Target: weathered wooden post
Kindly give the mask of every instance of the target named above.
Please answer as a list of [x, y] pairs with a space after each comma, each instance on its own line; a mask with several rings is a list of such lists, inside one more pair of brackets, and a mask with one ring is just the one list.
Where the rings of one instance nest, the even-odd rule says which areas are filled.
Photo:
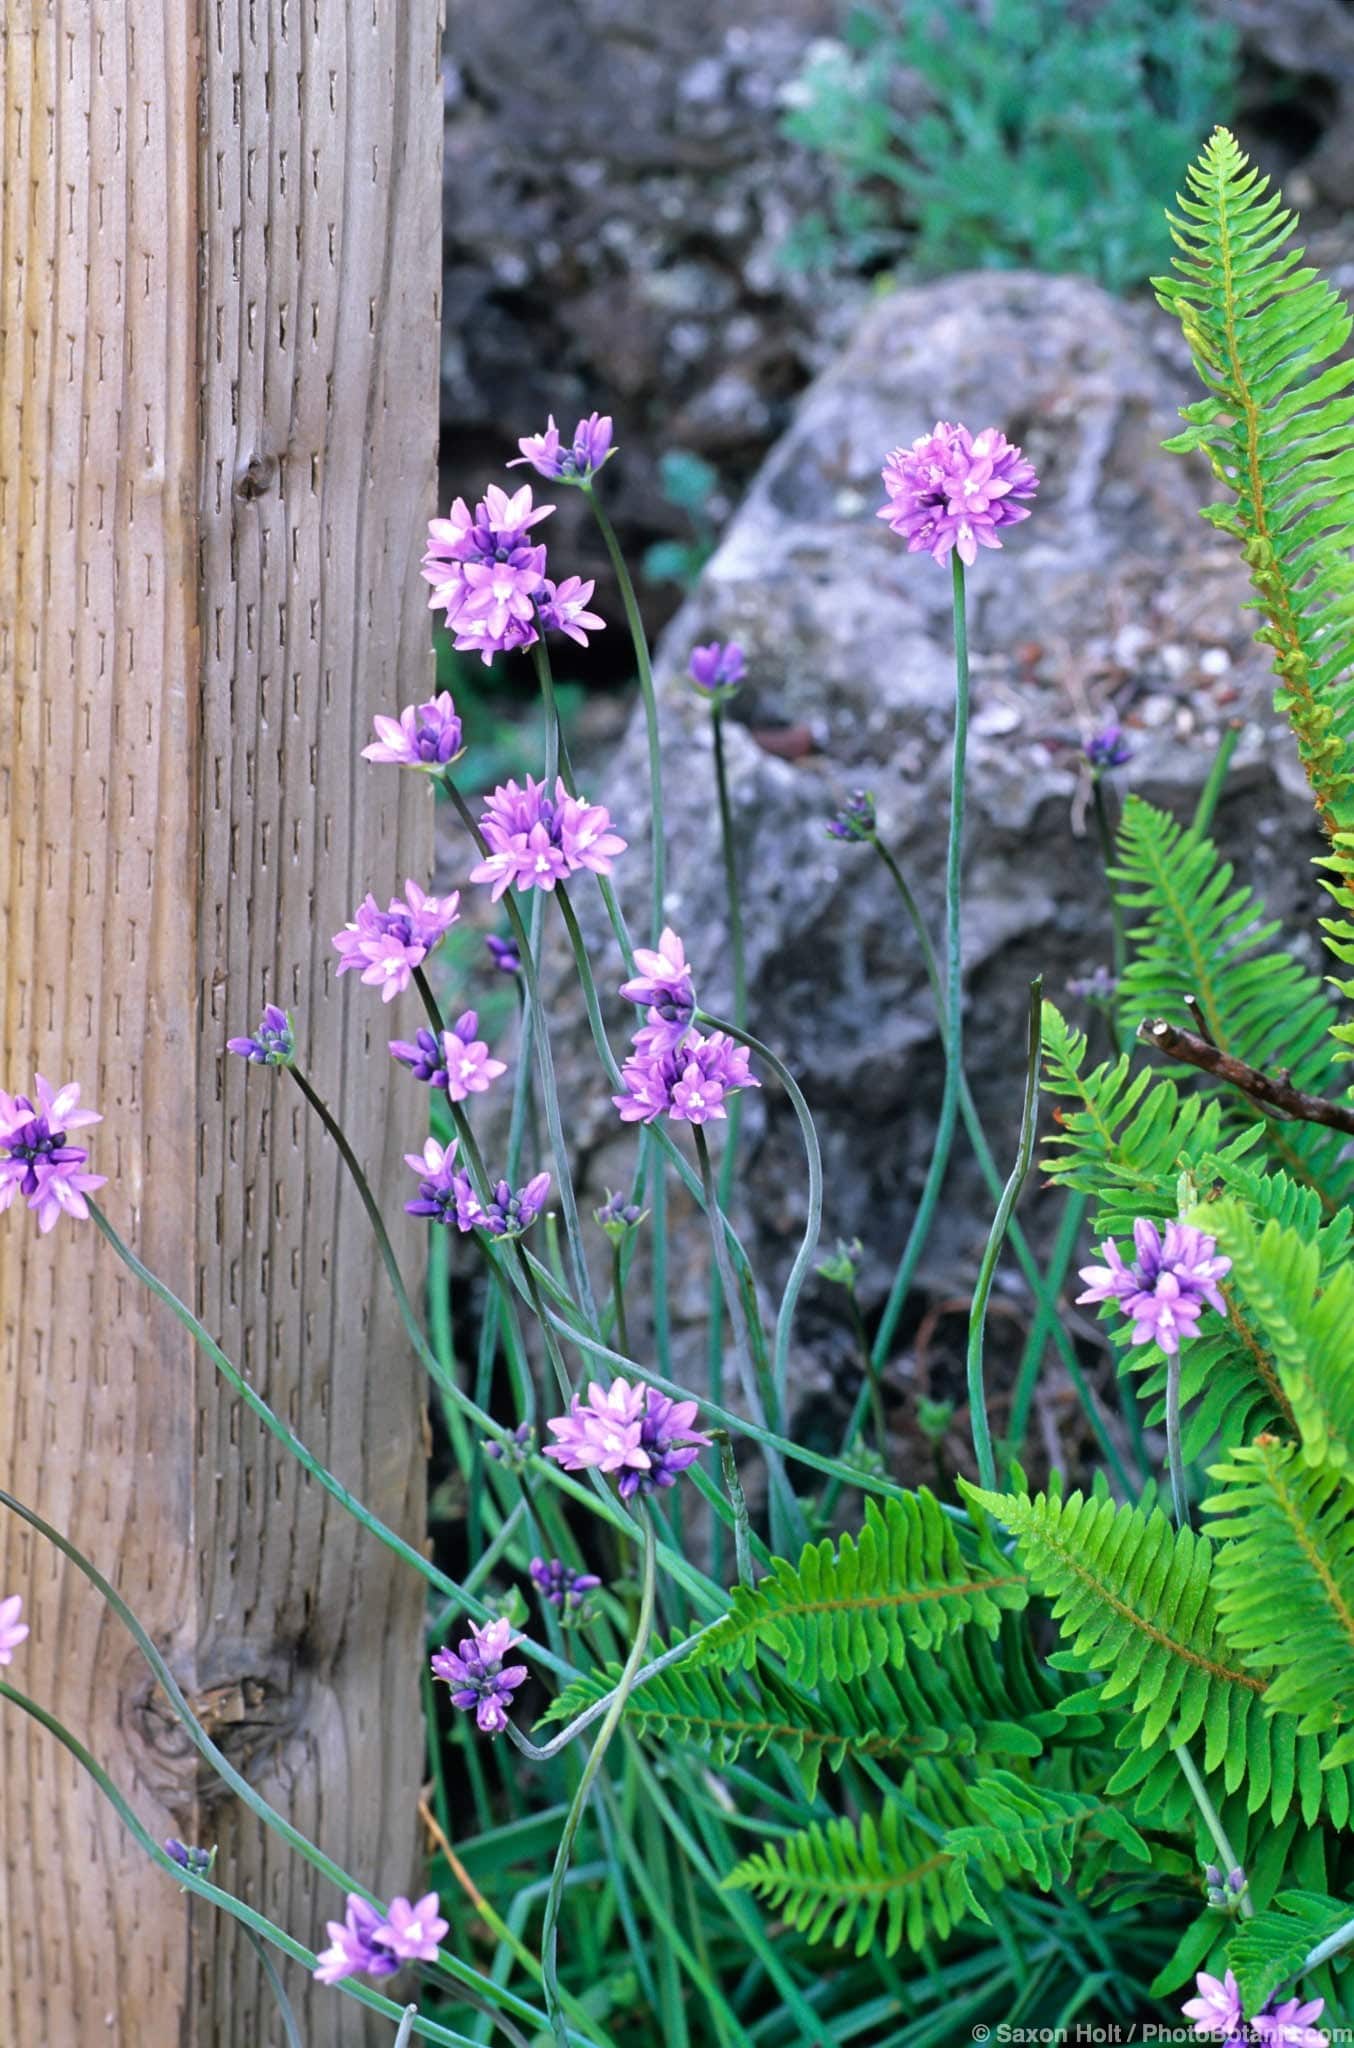
[[[77, 1077], [107, 1120], [93, 1135], [110, 1215], [314, 1450], [389, 1522], [417, 1541], [424, 1499], [419, 1385], [353, 1193], [290, 1082], [223, 1056], [267, 996], [298, 1011], [302, 1053], [372, 1173], [393, 1193], [404, 1176], [385, 1041], [392, 1017], [349, 980], [335, 989], [330, 938], [363, 894], [428, 876], [427, 789], [356, 759], [374, 709], [410, 700], [431, 680], [417, 562], [433, 490], [437, 392], [441, 110], [437, 0], [11, 0], [3, 9], [4, 189], [0, 244], [0, 1087]], [[277, 1806], [375, 1888], [404, 1889], [414, 1874], [421, 1586], [281, 1455], [87, 1225], [38, 1234], [18, 1207], [0, 1219], [0, 1476], [96, 1559], [149, 1626], [218, 1739]], [[230, 1922], [192, 1905], [143, 1861], [63, 1751], [15, 1710], [0, 1707], [0, 2041], [8, 2048], [243, 2048], [281, 2039], [251, 1953]], [[0, 1589], [26, 1594], [33, 1633], [10, 1675], [79, 1733], [156, 1832], [220, 1844], [219, 1879], [313, 1943], [342, 1902], [257, 1823], [204, 1788], [132, 1645], [75, 1573], [9, 1517], [0, 1517]], [[347, 2044], [389, 2037], [330, 1992], [306, 2039]], [[287, 1986], [306, 2012], [306, 1981], [288, 1965]]]

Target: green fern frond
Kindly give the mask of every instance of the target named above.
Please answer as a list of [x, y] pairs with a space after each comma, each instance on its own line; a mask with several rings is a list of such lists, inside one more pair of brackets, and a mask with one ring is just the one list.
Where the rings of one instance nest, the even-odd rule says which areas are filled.
[[1026, 1878], [1043, 1891], [1072, 1877], [1074, 1852], [1087, 1829], [1124, 1850], [1133, 1860], [1150, 1863], [1149, 1847], [1120, 1811], [1097, 1794], [1062, 1791], [1030, 1783], [1002, 1769], [984, 1775], [981, 1790], [983, 1819], [948, 1831], [945, 1846], [966, 1864], [975, 1865], [991, 1889], [997, 1890], [1013, 1879]]
[[1205, 1512], [1213, 1517], [1209, 1532], [1217, 1541], [1213, 1580], [1224, 1633], [1248, 1667], [1272, 1674], [1265, 1697], [1268, 1707], [1298, 1714], [1301, 1733], [1317, 1733], [1354, 1719], [1354, 1488], [1337, 1472], [1307, 1467], [1297, 1447], [1265, 1435], [1254, 1445], [1236, 1449], [1228, 1462], [1209, 1469], [1222, 1490], [1203, 1503]]
[[1100, 1692], [1106, 1703], [1123, 1698], [1132, 1709], [1131, 1737], [1147, 1749], [1169, 1729], [1173, 1741], [1187, 1741], [1203, 1727], [1210, 1746], [1225, 1745], [1235, 1722], [1244, 1719], [1265, 1689], [1265, 1679], [1240, 1664], [1224, 1639], [1211, 1589], [1212, 1545], [1189, 1530], [1175, 1530], [1159, 1508], [1150, 1513], [1073, 1493], [1068, 1499], [988, 1493], [961, 1481], [963, 1492], [1003, 1522], [1017, 1539], [1020, 1558], [1035, 1585], [1049, 1598], [1066, 1647], [1058, 1659], [1066, 1668], [1106, 1673]]
[[[1241, 1443], [1263, 1431], [1295, 1432], [1295, 1423], [1273, 1360], [1240, 1315], [1223, 1327], [1212, 1315], [1179, 1354], [1182, 1453], [1186, 1464], [1196, 1462], [1215, 1446]], [[1157, 1345], [1133, 1345], [1127, 1341], [1131, 1333], [1121, 1317], [1110, 1324], [1111, 1341], [1118, 1345], [1118, 1370], [1134, 1373], [1144, 1421], [1155, 1428], [1164, 1422], [1168, 1362]]]
[[1247, 1317], [1273, 1358], [1298, 1429], [1306, 1462], [1346, 1470], [1354, 1461], [1354, 1265], [1347, 1262], [1323, 1271], [1322, 1242], [1272, 1220], [1261, 1225], [1238, 1199], [1226, 1198], [1197, 1207], [1191, 1218], [1213, 1234], [1233, 1265], [1226, 1285], [1241, 1298]]
[[1316, 1893], [1292, 1890], [1280, 1893], [1270, 1907], [1241, 1922], [1227, 1945], [1227, 1960], [1236, 1977], [1246, 2014], [1260, 2013], [1278, 1989], [1292, 1979], [1310, 1952], [1350, 1919], [1350, 1904]]
[[1071, 1028], [1053, 1005], [1045, 1002], [1043, 1016], [1046, 1091], [1074, 1106], [1056, 1110], [1058, 1130], [1047, 1142], [1043, 1164], [1051, 1179], [1097, 1197], [1096, 1228], [1113, 1232], [1130, 1230], [1134, 1217], [1174, 1218], [1177, 1207], [1177, 1184], [1182, 1171], [1202, 1178], [1241, 1160], [1260, 1138], [1255, 1127], [1228, 1138], [1218, 1100], [1195, 1090], [1185, 1093], [1175, 1080], [1158, 1077], [1126, 1056], [1083, 1073], [1087, 1044], [1085, 1036]]
[[1204, 453], [1228, 497], [1206, 515], [1241, 543], [1264, 624], [1258, 637], [1272, 648], [1279, 685], [1276, 702], [1289, 718], [1323, 826], [1331, 834], [1350, 820], [1350, 776], [1342, 743], [1351, 726], [1350, 675], [1354, 657], [1354, 584], [1349, 567], [1348, 532], [1354, 512], [1354, 459], [1350, 445], [1354, 365], [1337, 359], [1349, 336], [1352, 321], [1341, 298], [1315, 270], [1301, 268], [1301, 251], [1285, 246], [1296, 223], [1226, 130], [1218, 129], [1191, 170], [1171, 229], [1178, 248], [1175, 277], [1154, 280], [1160, 303], [1180, 320], [1208, 397], [1181, 410], [1188, 429], [1167, 446]]
[[[985, 1632], [972, 1627], [947, 1638], [933, 1653], [919, 1652], [897, 1667], [877, 1666], [857, 1680], [821, 1682], [815, 1694], [793, 1685], [763, 1660], [752, 1677], [684, 1663], [650, 1680], [627, 1700], [626, 1723], [639, 1734], [698, 1747], [722, 1764], [735, 1761], [746, 1747], [759, 1756], [773, 1746], [797, 1762], [808, 1798], [815, 1796], [822, 1767], [837, 1771], [849, 1757], [906, 1763], [923, 1754], [1038, 1756], [1045, 1737], [1061, 1733], [1056, 1689], [1045, 1686], [1037, 1697], [1007, 1677]], [[599, 1698], [618, 1680], [619, 1665], [574, 1683], [551, 1708], [550, 1720], [568, 1719]]]
[[1025, 1606], [1026, 1584], [989, 1542], [982, 1542], [978, 1558], [966, 1557], [954, 1524], [924, 1488], [902, 1500], [869, 1501], [860, 1536], [808, 1544], [796, 1564], [779, 1558], [757, 1589], [734, 1588], [730, 1613], [703, 1636], [691, 1663], [751, 1666], [761, 1650], [771, 1650], [783, 1660], [790, 1680], [798, 1685], [848, 1681], [883, 1663], [904, 1664], [909, 1646], [932, 1649], [949, 1633], [973, 1623], [995, 1634], [1003, 1611]]
[[[1189, 1025], [1184, 998], [1196, 1000], [1210, 1036], [1224, 1051], [1264, 1070], [1285, 1070], [1297, 1087], [1322, 1095], [1336, 1088], [1338, 1056], [1329, 1038], [1336, 1011], [1324, 985], [1291, 955], [1269, 945], [1281, 927], [1266, 918], [1263, 905], [1250, 889], [1234, 886], [1234, 872], [1209, 839], [1131, 794], [1125, 801], [1113, 872], [1119, 904], [1141, 921], [1129, 932], [1134, 951], [1119, 988], [1119, 1012], [1129, 1026], [1156, 1014]], [[1257, 1123], [1270, 1158], [1300, 1181], [1319, 1189], [1330, 1207], [1354, 1186], [1354, 1161], [1340, 1162], [1345, 1143], [1340, 1134], [1318, 1125], [1277, 1121], [1239, 1092], [1199, 1076], [1198, 1086], [1219, 1091], [1224, 1114], [1233, 1125]]]
[[945, 1848], [943, 1835], [927, 1831], [906, 1817], [900, 1803], [887, 1804], [879, 1821], [865, 1813], [858, 1827], [846, 1818], [815, 1825], [739, 1863], [724, 1881], [727, 1888], [750, 1890], [812, 1941], [828, 1938], [839, 1948], [853, 1941], [855, 1955], [865, 1955], [878, 1939], [881, 1920], [884, 1953], [892, 1957], [905, 1942], [915, 1952], [933, 1939], [945, 1939], [971, 1909], [964, 1863]]

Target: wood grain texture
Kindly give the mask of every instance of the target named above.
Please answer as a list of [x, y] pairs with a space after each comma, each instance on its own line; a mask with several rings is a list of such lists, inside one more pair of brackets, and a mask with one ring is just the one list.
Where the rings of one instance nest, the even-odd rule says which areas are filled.
[[[0, 232], [0, 1086], [77, 1077], [106, 1120], [91, 1136], [110, 1215], [317, 1454], [387, 1521], [417, 1541], [423, 1517], [422, 1392], [352, 1193], [289, 1082], [225, 1057], [222, 1044], [272, 998], [298, 1011], [301, 1054], [395, 1212], [419, 1111], [384, 1052], [393, 1029], [418, 1020], [334, 973], [330, 938], [365, 892], [428, 876], [432, 819], [423, 782], [360, 762], [372, 710], [416, 698], [431, 677], [417, 558], [432, 499], [436, 432], [441, 125], [439, 0], [9, 0], [0, 30], [5, 176]], [[404, 1889], [414, 1874], [421, 1585], [298, 1473], [87, 1228], [38, 1237], [25, 1211], [0, 1216], [0, 1476], [94, 1557], [146, 1622], [222, 1745], [294, 1822], [380, 1890]], [[0, 1713], [0, 2040], [6, 2048], [263, 2044], [281, 2040], [247, 1944], [133, 1856], [118, 1827], [49, 1738], [7, 1709]], [[0, 1588], [25, 1592], [34, 1631], [10, 1675], [79, 1733], [158, 1833], [220, 1843], [219, 1878], [313, 1945], [342, 1902], [200, 1776], [129, 1643], [77, 1576], [8, 1519], [0, 1523]], [[385, 2042], [390, 2030], [287, 1968], [308, 2040]]]

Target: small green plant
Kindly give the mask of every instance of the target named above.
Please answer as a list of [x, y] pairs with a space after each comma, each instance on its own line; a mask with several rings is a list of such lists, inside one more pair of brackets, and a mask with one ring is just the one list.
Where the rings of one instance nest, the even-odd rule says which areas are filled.
[[[1170, 249], [1159, 202], [1186, 156], [1235, 98], [1236, 41], [1228, 25], [1203, 18], [1192, 0], [1112, 0], [1078, 11], [1062, 0], [993, 0], [985, 21], [928, 0], [885, 0], [885, 5], [852, 11], [841, 43], [821, 46], [795, 85], [785, 130], [825, 158], [834, 176], [830, 211], [802, 221], [786, 254], [807, 268], [836, 260], [869, 270], [905, 259], [921, 273], [1023, 265], [1089, 274], [1116, 291], [1138, 285], [1163, 264]], [[920, 114], [903, 111], [915, 103], [919, 81], [927, 104]]]
[[690, 540], [669, 539], [653, 543], [642, 557], [642, 575], [649, 584], [675, 583], [685, 592], [693, 587], [718, 542], [713, 505], [721, 487], [718, 472], [690, 449], [669, 449], [659, 458], [659, 471], [664, 500], [686, 515], [693, 531]]

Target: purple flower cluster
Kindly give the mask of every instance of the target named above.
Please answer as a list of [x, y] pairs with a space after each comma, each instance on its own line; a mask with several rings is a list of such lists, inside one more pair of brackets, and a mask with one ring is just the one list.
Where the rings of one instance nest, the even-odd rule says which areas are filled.
[[22, 1595], [12, 1595], [0, 1601], [0, 1666], [8, 1666], [12, 1661], [13, 1652], [29, 1635], [29, 1627], [21, 1621], [22, 1605]]
[[409, 1067], [417, 1080], [446, 1093], [452, 1102], [463, 1102], [470, 1095], [486, 1092], [492, 1081], [506, 1071], [506, 1063], [490, 1057], [486, 1043], [476, 1037], [478, 1019], [476, 1011], [466, 1011], [452, 1028], [437, 1035], [424, 1027], [417, 1032], [415, 1042], [391, 1041], [389, 1048], [394, 1057]]
[[490, 1734], [501, 1733], [506, 1726], [513, 1693], [529, 1676], [526, 1665], [503, 1666], [503, 1659], [522, 1639], [503, 1617], [482, 1626], [471, 1623], [469, 1636], [459, 1642], [457, 1653], [446, 1647], [435, 1653], [431, 1661], [433, 1675], [446, 1681], [451, 1688], [452, 1703], [462, 1710], [474, 1710], [480, 1731]]
[[575, 1395], [568, 1416], [549, 1420], [547, 1425], [557, 1440], [543, 1451], [570, 1472], [593, 1468], [605, 1473], [620, 1473], [618, 1492], [623, 1500], [671, 1486], [713, 1440], [693, 1427], [698, 1411], [695, 1401], [675, 1401], [646, 1385], [634, 1385], [618, 1378], [606, 1389], [596, 1382], [589, 1384], [587, 1401]]
[[507, 464], [509, 468], [529, 464], [544, 479], [572, 484], [585, 484], [615, 452], [612, 445], [613, 420], [594, 411], [589, 417], [578, 421], [571, 444], [565, 448], [553, 415], [548, 416], [547, 429], [542, 433], [520, 438], [518, 444], [521, 454]]
[[508, 1442], [488, 1438], [482, 1444], [485, 1455], [495, 1462], [503, 1462], [511, 1469], [522, 1469], [533, 1450], [533, 1432], [530, 1423], [524, 1422], [515, 1427]]
[[227, 1050], [253, 1063], [287, 1066], [292, 1063], [295, 1049], [293, 1028], [288, 1013], [276, 1005], [270, 1004], [264, 1008], [261, 1021], [254, 1036], [238, 1036], [227, 1039]]
[[331, 1984], [358, 1973], [381, 1978], [395, 1973], [404, 1961], [436, 1961], [439, 1943], [448, 1931], [448, 1922], [440, 1916], [438, 1896], [432, 1892], [413, 1902], [404, 1897], [394, 1898], [384, 1916], [357, 1895], [348, 1893], [344, 1921], [326, 1923], [331, 1946], [319, 1954], [313, 1975], [319, 1982]]
[[877, 828], [877, 817], [874, 795], [868, 791], [859, 789], [852, 792], [826, 826], [828, 834], [839, 840], [864, 843], [874, 838]]
[[414, 969], [420, 966], [459, 917], [459, 891], [441, 900], [424, 892], [413, 880], [406, 880], [405, 901], [392, 897], [387, 911], [381, 911], [370, 891], [351, 922], [331, 941], [342, 957], [337, 973], [360, 969], [363, 983], [381, 988], [383, 1001], [388, 1002], [408, 987]]
[[545, 1204], [550, 1186], [550, 1175], [542, 1171], [517, 1191], [501, 1179], [482, 1203], [467, 1172], [455, 1164], [456, 1140], [444, 1148], [435, 1138], [427, 1138], [422, 1154], [405, 1154], [406, 1163], [420, 1176], [418, 1197], [404, 1205], [407, 1212], [467, 1233], [479, 1227], [497, 1237], [517, 1237], [535, 1221]]
[[725, 1099], [740, 1088], [761, 1086], [750, 1071], [748, 1050], [718, 1030], [706, 1036], [689, 1030], [676, 1046], [658, 1047], [643, 1043], [648, 1032], [638, 1034], [631, 1055], [621, 1069], [623, 1092], [612, 1096], [623, 1122], [649, 1122], [660, 1115], [696, 1125], [726, 1118]]
[[907, 539], [909, 552], [926, 551], [942, 565], [954, 550], [968, 567], [975, 563], [978, 546], [999, 549], [998, 529], [1029, 517], [1029, 511], [1012, 501], [1033, 496], [1039, 484], [1034, 468], [995, 426], [973, 436], [966, 427], [938, 421], [933, 432], [891, 452], [882, 472], [888, 500], [878, 513], [894, 532]]
[[572, 1613], [583, 1606], [587, 1593], [599, 1587], [602, 1582], [599, 1576], [570, 1568], [557, 1558], [547, 1560], [535, 1556], [529, 1563], [530, 1575], [544, 1599], [563, 1613]]
[[643, 1222], [647, 1213], [637, 1204], [628, 1201], [623, 1193], [607, 1189], [605, 1203], [594, 1211], [594, 1219], [612, 1243], [618, 1246], [631, 1230]]
[[1130, 1343], [1156, 1342], [1164, 1353], [1177, 1354], [1180, 1342], [1194, 1335], [1204, 1304], [1226, 1312], [1217, 1283], [1231, 1268], [1231, 1259], [1217, 1253], [1215, 1240], [1198, 1228], [1171, 1221], [1163, 1237], [1153, 1222], [1139, 1217], [1134, 1226], [1135, 1263], [1127, 1266], [1112, 1239], [1100, 1246], [1108, 1264], [1079, 1269], [1088, 1290], [1076, 1298], [1080, 1304], [1117, 1300], [1134, 1323]]
[[457, 650], [478, 652], [487, 665], [496, 653], [531, 646], [544, 630], [559, 630], [586, 646], [588, 630], [600, 629], [605, 621], [587, 609], [595, 584], [572, 576], [557, 585], [545, 576], [546, 549], [531, 539], [529, 530], [554, 510], [553, 506], [534, 507], [530, 485], [510, 494], [492, 485], [472, 511], [458, 498], [448, 518], [430, 521], [428, 550], [422, 565], [423, 576], [432, 586], [429, 608], [442, 609]]
[[165, 1851], [179, 1866], [193, 1874], [200, 1876], [209, 1876], [215, 1861], [216, 1849], [188, 1845], [178, 1838], [167, 1838], [164, 1843]]
[[648, 1008], [648, 1029], [641, 1033], [645, 1051], [669, 1050], [680, 1043], [690, 1025], [697, 1007], [691, 970], [686, 958], [682, 941], [670, 927], [663, 928], [658, 949], [636, 948], [634, 956], [639, 973], [620, 986], [619, 994], [625, 1000]]
[[627, 842], [613, 831], [608, 810], [569, 794], [561, 777], [556, 779], [554, 796], [548, 794], [545, 779], [538, 782], [527, 776], [524, 788], [511, 780], [495, 789], [479, 822], [489, 853], [470, 873], [471, 882], [492, 882], [492, 900], [497, 901], [513, 883], [521, 893], [536, 887], [552, 893], [557, 883], [584, 869], [609, 875], [614, 858], [624, 851]]
[[102, 1122], [100, 1114], [79, 1108], [80, 1086], [72, 1082], [56, 1090], [39, 1074], [35, 1084], [36, 1099], [23, 1095], [12, 1097], [0, 1090], [0, 1212], [9, 1207], [18, 1194], [37, 1215], [40, 1233], [49, 1233], [63, 1212], [82, 1221], [89, 1217], [85, 1195], [104, 1184], [107, 1177], [82, 1171], [89, 1155], [84, 1147], [67, 1143], [69, 1130]]
[[450, 692], [442, 692], [435, 698], [403, 710], [396, 719], [380, 714], [373, 715], [377, 739], [362, 750], [363, 758], [379, 763], [411, 767], [435, 774], [459, 756], [463, 746], [462, 725]]
[[713, 703], [724, 703], [735, 695], [747, 673], [744, 653], [737, 642], [722, 643], [715, 641], [693, 649], [689, 662], [688, 674], [700, 695]]
[[484, 942], [495, 967], [500, 973], [517, 974], [521, 969], [521, 956], [516, 940], [511, 938], [505, 939], [493, 934], [487, 934]]
[[1322, 1997], [1303, 2003], [1296, 1996], [1266, 2009], [1247, 2022], [1237, 1981], [1230, 1967], [1221, 1980], [1204, 1971], [1196, 1975], [1197, 1996], [1183, 2004], [1183, 2015], [1191, 2020], [1193, 2032], [1226, 2048], [1246, 2048], [1249, 2043], [1263, 2043], [1265, 2048], [1327, 2048], [1327, 2036], [1313, 2025], [1325, 2009]]
[[1084, 751], [1086, 760], [1096, 774], [1127, 764], [1133, 757], [1133, 751], [1126, 741], [1121, 727], [1116, 723], [1111, 723], [1085, 741]]

